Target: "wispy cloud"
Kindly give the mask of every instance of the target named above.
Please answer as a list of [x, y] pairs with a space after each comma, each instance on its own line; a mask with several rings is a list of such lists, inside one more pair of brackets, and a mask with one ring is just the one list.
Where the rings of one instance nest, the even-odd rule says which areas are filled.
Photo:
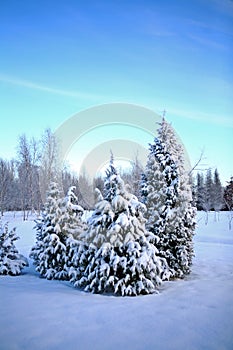
[[172, 37], [176, 36], [176, 35], [175, 31], [169, 30], [167, 30], [162, 28], [154, 27], [156, 28], [150, 27], [152, 28], [148, 28], [145, 30], [146, 34], [151, 36], [158, 37]]
[[223, 25], [214, 25], [213, 22], [206, 22], [198, 20], [190, 19], [186, 19], [186, 23], [187, 25], [191, 25], [197, 28], [206, 29], [212, 31], [221, 33], [233, 36], [233, 31], [231, 26]]
[[213, 0], [213, 1], [216, 5], [218, 9], [229, 16], [233, 16], [233, 1], [231, 0]]
[[100, 95], [81, 92], [71, 90], [67, 90], [61, 89], [39, 84], [35, 82], [30, 81], [21, 79], [0, 74], [0, 81], [5, 83], [22, 87], [35, 90], [38, 90], [49, 93], [59, 95], [75, 98], [93, 100], [97, 100], [101, 98], [103, 98], [104, 97]]
[[215, 124], [229, 127], [233, 127], [233, 118], [228, 116], [220, 115], [216, 115], [211, 113], [207, 113], [198, 111], [193, 111], [180, 109], [174, 108], [168, 108], [168, 113], [170, 114], [174, 114], [175, 116], [189, 119], [198, 121], [207, 122], [211, 124]]
[[206, 47], [211, 47], [217, 49], [227, 50], [228, 48], [229, 47], [225, 45], [205, 37], [197, 35], [188, 34], [188, 37], [192, 40]]

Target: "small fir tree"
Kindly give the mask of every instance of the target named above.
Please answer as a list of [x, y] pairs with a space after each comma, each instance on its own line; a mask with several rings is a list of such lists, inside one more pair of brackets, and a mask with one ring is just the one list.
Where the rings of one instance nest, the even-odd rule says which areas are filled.
[[145, 222], [144, 215], [145, 206], [137, 200], [135, 196], [127, 192], [125, 188], [124, 183], [114, 166], [112, 158], [107, 173], [105, 184], [105, 198], [97, 189], [96, 194], [97, 202], [92, 216], [89, 221], [89, 228], [85, 237], [86, 240], [81, 247], [77, 255], [76, 268], [74, 267], [71, 273], [72, 277], [72, 281], [76, 287], [84, 287], [86, 291], [97, 293], [111, 293], [121, 295], [131, 295], [146, 294], [154, 292], [163, 279], [168, 278], [168, 274], [166, 260], [158, 257], [156, 247], [149, 242], [150, 236], [149, 232], [145, 228]]
[[24, 267], [28, 266], [28, 262], [26, 258], [18, 252], [14, 242], [19, 239], [16, 233], [16, 228], [9, 230], [7, 222], [4, 226], [0, 221], [0, 275], [19, 275]]
[[37, 232], [36, 243], [31, 252], [30, 256], [34, 261], [37, 270], [41, 276], [50, 279], [67, 279], [66, 266], [66, 255], [65, 236], [62, 230], [62, 226], [64, 219], [65, 210], [62, 202], [61, 193], [56, 182], [51, 182], [47, 197], [47, 201], [45, 204], [45, 209], [40, 219], [36, 220], [36, 224], [35, 228]]
[[33, 258], [36, 266], [36, 270], [44, 277], [48, 279], [68, 279], [69, 260], [71, 259], [76, 242], [75, 241], [84, 228], [84, 224], [81, 220], [81, 215], [83, 212], [83, 208], [74, 202], [78, 199], [77, 198], [74, 193], [74, 187], [70, 188], [66, 197], [62, 199], [60, 191], [56, 183], [52, 183], [48, 195], [44, 213], [40, 219], [36, 221], [36, 227], [37, 232], [36, 243], [31, 252], [30, 257]]
[[78, 204], [78, 199], [74, 192], [75, 190], [75, 186], [71, 186], [68, 191], [65, 201], [65, 206], [67, 215], [66, 218], [67, 218], [64, 226], [63, 231], [65, 233], [66, 239], [65, 243], [66, 245], [66, 265], [67, 275], [69, 275], [71, 268], [76, 260], [76, 255], [80, 248], [80, 240], [84, 237], [87, 230], [87, 225], [82, 219], [84, 212], [83, 207]]

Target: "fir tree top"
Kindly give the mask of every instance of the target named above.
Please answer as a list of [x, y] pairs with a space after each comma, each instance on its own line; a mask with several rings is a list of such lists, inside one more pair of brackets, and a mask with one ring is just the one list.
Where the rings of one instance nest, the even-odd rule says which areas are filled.
[[184, 167], [184, 149], [181, 143], [178, 139], [176, 134], [170, 123], [169, 124], [163, 116], [161, 123], [159, 123], [159, 127], [160, 126], [157, 130], [158, 134], [158, 138], [160, 139], [162, 143], [166, 145], [166, 149], [170, 154], [173, 159], [176, 163], [178, 167], [178, 168], [183, 167]]
[[105, 186], [105, 191], [107, 191], [104, 198], [97, 188], [96, 193], [97, 201], [94, 212], [89, 220], [89, 229], [86, 236], [89, 243], [91, 242], [99, 246], [104, 242], [108, 242], [115, 246], [118, 246], [129, 241], [138, 239], [140, 236], [145, 234], [145, 220], [143, 215], [146, 209], [144, 205], [138, 201], [137, 197], [127, 191], [125, 187], [124, 182], [118, 173], [115, 173], [115, 168], [112, 162], [110, 164], [113, 168], [114, 172], [107, 180]]
[[113, 154], [111, 151], [111, 156], [108, 168], [107, 167], [106, 173], [104, 185], [104, 198], [110, 202], [115, 195], [116, 193], [116, 184], [114, 180], [117, 177], [118, 173], [117, 169], [114, 164], [114, 159]]

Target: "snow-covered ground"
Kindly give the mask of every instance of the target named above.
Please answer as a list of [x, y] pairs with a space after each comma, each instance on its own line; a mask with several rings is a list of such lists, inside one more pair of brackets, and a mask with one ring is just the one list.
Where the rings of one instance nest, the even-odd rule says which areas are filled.
[[[211, 213], [208, 225], [204, 223], [205, 213], [198, 213], [199, 226], [195, 238], [195, 250], [196, 254], [191, 274], [184, 280], [164, 283], [159, 294], [136, 297], [120, 297], [96, 295], [85, 293], [76, 289], [66, 282], [42, 280], [35, 271], [31, 261], [29, 267], [24, 270], [22, 275], [16, 277], [0, 276], [0, 350], [34, 350], [41, 349], [45, 350], [120, 349], [139, 349], [168, 350], [172, 349], [203, 350], [214, 349], [218, 350], [233, 349], [233, 231], [228, 231], [227, 213], [222, 212], [219, 221], [215, 222]], [[17, 243], [18, 250], [27, 257], [35, 238], [35, 234], [32, 229], [33, 221], [22, 222], [22, 217], [18, 213], [14, 219], [11, 214], [5, 214], [4, 221], [8, 220], [11, 226], [17, 226], [17, 231], [21, 238]]]

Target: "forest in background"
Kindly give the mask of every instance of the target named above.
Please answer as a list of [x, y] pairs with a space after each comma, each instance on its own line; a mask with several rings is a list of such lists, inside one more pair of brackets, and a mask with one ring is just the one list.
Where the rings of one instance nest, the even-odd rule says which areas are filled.
[[[51, 181], [58, 181], [60, 184], [65, 194], [70, 186], [75, 186], [77, 195], [80, 203], [85, 209], [92, 209], [94, 205], [94, 190], [97, 186], [102, 191], [104, 183], [103, 177], [99, 176], [91, 180], [86, 173], [76, 174], [70, 170], [68, 166], [63, 166], [62, 171], [59, 162], [59, 146], [55, 136], [50, 129], [46, 129], [39, 141], [34, 138], [29, 139], [25, 134], [19, 136], [16, 151], [16, 159], [8, 160], [0, 158], [0, 212], [2, 216], [7, 211], [22, 211], [24, 220], [30, 212], [40, 212], [43, 208], [43, 204]], [[192, 184], [194, 203], [198, 210], [203, 210], [207, 212], [213, 210], [217, 212], [221, 210], [232, 210], [233, 206], [233, 178], [229, 179], [227, 186], [223, 187], [220, 178], [218, 170], [210, 168], [199, 173], [195, 168], [190, 176]], [[129, 187], [131, 192], [141, 199], [140, 186], [144, 170], [137, 156], [131, 161], [131, 168], [121, 169], [121, 175], [125, 182]]]

